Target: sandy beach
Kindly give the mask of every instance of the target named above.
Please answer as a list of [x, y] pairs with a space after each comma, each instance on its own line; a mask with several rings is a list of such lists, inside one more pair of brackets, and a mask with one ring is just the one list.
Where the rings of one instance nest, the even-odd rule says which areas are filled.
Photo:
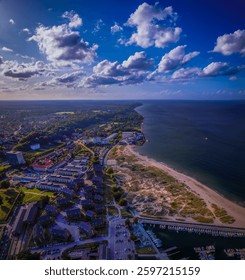
[[[178, 181], [185, 184], [192, 191], [201, 197], [206, 202], [207, 206], [210, 210], [212, 209], [211, 204], [215, 204], [225, 209], [229, 215], [235, 219], [235, 222], [228, 226], [234, 227], [238, 227], [245, 228], [245, 208], [244, 208], [225, 198], [205, 185], [190, 177], [171, 168], [167, 164], [160, 163], [153, 159], [151, 159], [145, 156], [140, 155], [137, 151], [135, 151], [134, 147], [129, 145], [124, 148], [124, 153], [128, 155], [134, 155], [141, 164], [147, 167], [149, 166], [153, 166], [165, 172], [176, 179]], [[223, 225], [225, 224], [219, 223], [216, 219], [215, 224]]]

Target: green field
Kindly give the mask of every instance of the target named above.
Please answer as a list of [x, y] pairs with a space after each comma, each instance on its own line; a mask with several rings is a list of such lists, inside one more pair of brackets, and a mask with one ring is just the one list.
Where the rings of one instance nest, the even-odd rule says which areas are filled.
[[33, 202], [38, 201], [47, 196], [50, 198], [52, 198], [54, 196], [54, 192], [49, 192], [36, 189], [33, 189], [21, 188], [21, 190], [24, 194], [24, 197], [22, 201], [22, 204], [30, 203]]
[[0, 190], [0, 222], [1, 222], [5, 221], [17, 197], [19, 192], [13, 189], [10, 189], [6, 190]]

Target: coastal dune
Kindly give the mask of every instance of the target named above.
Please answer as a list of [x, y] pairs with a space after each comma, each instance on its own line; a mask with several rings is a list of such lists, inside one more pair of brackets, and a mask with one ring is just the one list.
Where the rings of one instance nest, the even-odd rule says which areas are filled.
[[[130, 156], [135, 156], [140, 164], [146, 167], [155, 167], [161, 170], [177, 180], [179, 182], [184, 184], [193, 192], [203, 199], [206, 203], [209, 210], [212, 210], [212, 204], [215, 204], [222, 208], [226, 210], [228, 215], [232, 216], [236, 220], [231, 224], [228, 225], [231, 227], [236, 227], [245, 228], [245, 208], [225, 198], [207, 186], [188, 176], [175, 170], [167, 165], [156, 161], [145, 156], [141, 155], [137, 152], [133, 146], [125, 146], [124, 153]], [[225, 225], [216, 219], [214, 224], [221, 225]]]

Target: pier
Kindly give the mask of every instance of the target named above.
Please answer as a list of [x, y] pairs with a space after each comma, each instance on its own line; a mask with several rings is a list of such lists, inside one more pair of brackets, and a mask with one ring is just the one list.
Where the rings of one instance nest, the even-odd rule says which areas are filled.
[[243, 228], [239, 228], [223, 226], [212, 225], [204, 224], [190, 223], [184, 222], [172, 221], [143, 218], [139, 218], [139, 222], [145, 225], [146, 224], [152, 226], [159, 225], [160, 228], [174, 231], [179, 232], [185, 232], [199, 234], [206, 234], [214, 236], [231, 237], [235, 237], [244, 238], [245, 236], [245, 229]]

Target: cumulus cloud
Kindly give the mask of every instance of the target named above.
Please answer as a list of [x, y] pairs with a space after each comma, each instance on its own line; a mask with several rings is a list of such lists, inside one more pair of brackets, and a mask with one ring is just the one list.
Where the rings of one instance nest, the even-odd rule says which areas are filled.
[[192, 67], [194, 68], [181, 68], [175, 71], [171, 76], [172, 79], [180, 79], [184, 80], [189, 79], [193, 77], [198, 76], [200, 73], [200, 69], [196, 67]]
[[226, 62], [213, 62], [203, 69], [200, 75], [200, 76], [205, 77], [225, 76], [233, 75], [237, 73], [238, 73], [239, 69], [236, 67], [232, 67]]
[[158, 65], [158, 67], [157, 71], [161, 73], [163, 72], [167, 72], [171, 70], [173, 70], [183, 65], [198, 55], [199, 55], [199, 52], [195, 51], [187, 54], [185, 52], [186, 45], [182, 45], [175, 48], [168, 53], [165, 54]]
[[3, 58], [4, 57], [0, 56], [0, 65], [3, 64]]
[[111, 28], [111, 33], [114, 34], [123, 30], [123, 28], [115, 22], [113, 26], [111, 26], [111, 27], [110, 30]]
[[123, 61], [122, 66], [127, 69], [132, 69], [145, 70], [149, 69], [154, 66], [154, 59], [147, 59], [147, 57], [144, 51], [140, 52], [136, 52], [133, 56], [132, 54], [127, 60]]
[[233, 33], [227, 34], [222, 35], [224, 36], [219, 36], [217, 39], [216, 45], [213, 51], [213, 52], [217, 52], [222, 53], [222, 54], [227, 56], [236, 53], [240, 53], [243, 57], [245, 54], [245, 30], [238, 30]]
[[13, 50], [4, 46], [4, 47], [1, 48], [2, 51], [9, 52], [13, 52]]
[[39, 87], [50, 86], [54, 86], [52, 87], [58, 86], [75, 87], [76, 87], [76, 81], [85, 73], [82, 71], [77, 71], [70, 73], [66, 73], [60, 76], [55, 77], [50, 80], [49, 81], [37, 84]]
[[82, 26], [83, 23], [81, 18], [80, 18], [78, 14], [73, 11], [66, 11], [62, 16], [62, 18], [66, 18], [67, 19], [70, 21], [68, 25], [69, 25], [70, 28], [77, 28], [81, 26]]
[[9, 24], [10, 22], [13, 26], [15, 23], [15, 21], [11, 18], [9, 21]]
[[145, 80], [148, 73], [146, 70], [152, 67], [154, 63], [153, 59], [148, 59], [144, 52], [137, 52], [131, 56], [121, 64], [117, 61], [113, 62], [106, 60], [100, 61], [97, 65], [93, 67], [93, 74], [89, 76], [84, 77], [81, 81], [79, 86], [93, 88], [99, 86], [116, 84], [121, 85], [136, 84], [141, 83]]
[[144, 4], [139, 5], [135, 12], [131, 14], [128, 20], [125, 25], [131, 27], [136, 28], [136, 33], [135, 31], [125, 45], [135, 44], [144, 48], [147, 48], [151, 46], [154, 46], [158, 48], [162, 48], [166, 47], [170, 43], [175, 43], [179, 40], [182, 29], [178, 27], [174, 27], [173, 24], [177, 18], [177, 14], [173, 11], [172, 7], [168, 7], [164, 9], [159, 8], [157, 4], [153, 6], [146, 3], [142, 3]]
[[25, 81], [29, 78], [36, 76], [42, 75], [47, 68], [44, 62], [40, 61], [29, 63], [19, 63], [16, 61], [4, 61], [0, 66], [1, 71], [1, 75], [5, 76], [6, 77], [13, 78]]
[[93, 61], [96, 56], [96, 51], [99, 46], [95, 44], [89, 48], [89, 43], [83, 40], [80, 36], [79, 32], [72, 30], [70, 26], [66, 24], [56, 26], [48, 27], [41, 25], [36, 28], [35, 35], [30, 38], [29, 37], [29, 41], [33, 41], [37, 42], [40, 51], [46, 55], [48, 60], [59, 66], [65, 66], [74, 65], [74, 63], [89, 63]]

